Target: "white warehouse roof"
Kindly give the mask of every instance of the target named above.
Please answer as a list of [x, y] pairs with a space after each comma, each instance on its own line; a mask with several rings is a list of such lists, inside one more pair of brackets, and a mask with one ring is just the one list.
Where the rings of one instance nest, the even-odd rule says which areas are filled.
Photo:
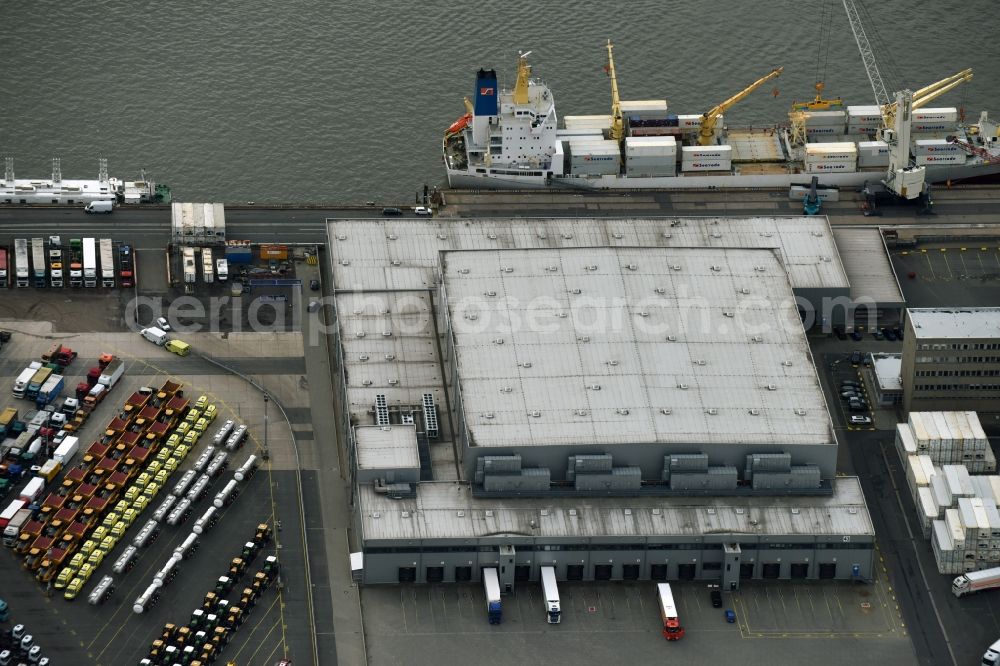
[[477, 447], [560, 444], [699, 443], [835, 445], [829, 414], [804, 335], [789, 282], [775, 250], [608, 247], [598, 248], [461, 251], [444, 253], [444, 292], [454, 344], [461, 401], [471, 437]]
[[1000, 308], [908, 308], [907, 314], [917, 338], [932, 338], [977, 339], [1000, 338]]
[[602, 247], [657, 247], [776, 248], [794, 289], [849, 289], [850, 285], [826, 216], [778, 217], [691, 217], [565, 218], [480, 218], [473, 220], [457, 218], [328, 220], [329, 247], [333, 257], [334, 283], [339, 289], [426, 289], [436, 286], [440, 251], [480, 249]]
[[420, 467], [415, 424], [396, 424], [388, 426], [365, 425], [355, 427], [355, 439], [357, 450], [357, 468], [364, 470], [410, 468], [416, 469]]
[[874, 530], [857, 477], [834, 478], [832, 496], [661, 498], [656, 497], [604, 498], [478, 499], [473, 496], [468, 485], [456, 482], [421, 482], [416, 498], [395, 500], [376, 493], [368, 483], [357, 486], [363, 541], [394, 541], [438, 539], [484, 539], [524, 535], [538, 540], [568, 538], [635, 537], [639, 538], [708, 537], [715, 535], [748, 535], [762, 538], [802, 535], [841, 542], [851, 538], [873, 539]]

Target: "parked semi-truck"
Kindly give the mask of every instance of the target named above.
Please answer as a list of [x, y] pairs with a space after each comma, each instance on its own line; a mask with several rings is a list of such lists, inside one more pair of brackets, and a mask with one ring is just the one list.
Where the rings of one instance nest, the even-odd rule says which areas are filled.
[[39, 362], [35, 361], [30, 363], [18, 376], [13, 383], [12, 392], [13, 396], [19, 398], [24, 398], [27, 388], [35, 374], [43, 365]]
[[551, 566], [542, 566], [540, 570], [543, 590], [543, 599], [545, 604], [546, 614], [546, 619], [549, 624], [556, 624], [561, 622], [561, 611], [560, 600], [555, 571], [555, 568]]
[[41, 409], [50, 404], [59, 396], [63, 389], [64, 385], [64, 375], [52, 374], [40, 388], [35, 400], [36, 408]]
[[52, 368], [46, 366], [38, 369], [28, 384], [24, 397], [30, 400], [35, 400], [42, 386], [49, 378], [53, 372]]
[[67, 436], [54, 451], [52, 459], [61, 463], [63, 467], [67, 467], [79, 450], [79, 438], [74, 436]]
[[113, 388], [121, 377], [124, 371], [124, 365], [123, 361], [119, 359], [115, 359], [108, 364], [102, 371], [97, 383], [102, 384], [108, 389]]
[[9, 547], [15, 545], [23, 525], [30, 520], [32, 513], [31, 508], [20, 508], [14, 515], [3, 529], [3, 544]]
[[996, 588], [1000, 587], [1000, 567], [993, 568], [976, 571], [968, 572], [955, 578], [952, 584], [952, 592], [957, 597], [961, 597], [967, 594], [984, 590]]
[[0, 246], [0, 288], [7, 288], [9, 279], [8, 272], [8, 248], [5, 246]]
[[71, 287], [81, 287], [83, 283], [83, 273], [82, 258], [83, 254], [82, 245], [82, 240], [78, 238], [70, 238], [70, 257], [69, 278]]
[[53, 363], [63, 368], [65, 368], [71, 364], [73, 360], [77, 358], [78, 353], [70, 348], [64, 346], [60, 343], [55, 343], [40, 357], [44, 363]]
[[49, 236], [49, 246], [48, 257], [50, 281], [52, 287], [63, 287], [63, 254], [61, 240], [60, 236]]
[[122, 244], [119, 249], [120, 283], [122, 287], [134, 287], [134, 275], [133, 252], [131, 246]]
[[31, 238], [33, 286], [37, 288], [43, 288], [47, 286], [47, 265], [44, 247], [44, 242], [42, 238]]
[[101, 283], [102, 287], [109, 288], [115, 287], [115, 271], [112, 239], [108, 238], [102, 238], [99, 242], [100, 247]]
[[195, 250], [191, 247], [184, 247], [182, 251], [183, 271], [183, 275], [184, 283], [189, 284], [195, 283], [196, 279]]
[[95, 238], [83, 238], [83, 281], [85, 287], [97, 287], [97, 246]]
[[497, 569], [491, 567], [483, 569], [483, 580], [487, 603], [487, 612], [489, 624], [500, 624], [502, 621], [502, 609], [499, 583]]
[[26, 239], [15, 239], [15, 270], [16, 286], [20, 288], [29, 286], [28, 244]]

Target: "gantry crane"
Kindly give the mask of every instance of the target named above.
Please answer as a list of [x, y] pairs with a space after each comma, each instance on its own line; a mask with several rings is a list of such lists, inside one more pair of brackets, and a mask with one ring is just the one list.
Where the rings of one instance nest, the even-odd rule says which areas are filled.
[[611, 117], [610, 139], [620, 142], [624, 136], [624, 126], [613, 58], [613, 45], [609, 38], [606, 45], [608, 57], [607, 73], [611, 81], [612, 104]]
[[730, 107], [741, 101], [766, 82], [779, 76], [783, 71], [783, 67], [777, 67], [769, 73], [735, 95], [721, 103], [702, 115], [699, 133], [699, 144], [704, 146], [713, 144], [715, 134], [715, 128], [718, 118], [724, 114]]

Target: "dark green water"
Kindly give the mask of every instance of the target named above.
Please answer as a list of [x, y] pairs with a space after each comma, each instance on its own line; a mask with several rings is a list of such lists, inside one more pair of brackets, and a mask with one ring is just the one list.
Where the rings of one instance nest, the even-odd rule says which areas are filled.
[[[774, 98], [770, 84], [726, 115], [729, 123], [773, 123], [784, 119], [791, 100], [810, 97], [817, 70], [825, 64], [827, 91], [853, 104], [873, 104], [872, 92], [840, 2], [779, 0], [768, 2], [638, 0], [631, 2], [397, 2], [244, 1], [131, 3], [118, 0], [9, 2], [0, 6], [0, 155], [13, 156], [19, 177], [48, 175], [50, 157], [61, 156], [64, 177], [96, 177], [98, 156], [108, 157], [111, 175], [132, 178], [144, 167], [184, 200], [310, 202], [409, 201], [423, 184], [443, 181], [439, 151], [441, 132], [463, 112], [462, 95], [471, 94], [475, 69], [491, 65], [510, 78], [518, 49], [531, 50], [535, 73], [552, 87], [560, 115], [603, 113], [609, 108], [609, 82], [603, 71], [605, 39], [613, 39], [622, 99], [666, 98], [675, 113], [702, 113], [779, 64], [785, 67]], [[995, 22], [997, 4], [991, 0], [927, 2], [866, 0], [894, 67], [884, 61], [888, 84], [918, 88], [971, 65], [976, 78], [933, 104], [964, 107], [971, 121], [985, 107], [1000, 116], [1000, 49], [985, 26]], [[829, 35], [828, 58], [818, 53], [824, 25]]]

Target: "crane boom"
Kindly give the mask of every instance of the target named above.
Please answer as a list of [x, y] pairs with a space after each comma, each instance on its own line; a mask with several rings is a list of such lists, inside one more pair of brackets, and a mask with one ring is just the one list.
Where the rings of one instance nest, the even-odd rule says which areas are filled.
[[[927, 105], [935, 99], [973, 78], [973, 71], [970, 67], [960, 72], [918, 90], [913, 93], [912, 109], [917, 109]], [[881, 108], [885, 127], [894, 127], [897, 106], [895, 102]]]
[[883, 108], [891, 103], [885, 84], [879, 71], [874, 52], [866, 34], [854, 0], [843, 0], [843, 4], [869, 79], [874, 93], [876, 104]]
[[611, 109], [612, 122], [610, 130], [610, 138], [616, 141], [621, 141], [624, 135], [623, 117], [622, 114], [612, 51], [613, 45], [610, 40], [607, 41], [608, 65], [608, 74], [611, 80], [612, 96], [612, 111]]
[[766, 82], [779, 76], [783, 71], [783, 67], [777, 67], [769, 73], [738, 93], [721, 103], [702, 115], [701, 126], [699, 133], [699, 144], [704, 146], [711, 144], [714, 139], [715, 129], [718, 118], [733, 105], [741, 101]]

